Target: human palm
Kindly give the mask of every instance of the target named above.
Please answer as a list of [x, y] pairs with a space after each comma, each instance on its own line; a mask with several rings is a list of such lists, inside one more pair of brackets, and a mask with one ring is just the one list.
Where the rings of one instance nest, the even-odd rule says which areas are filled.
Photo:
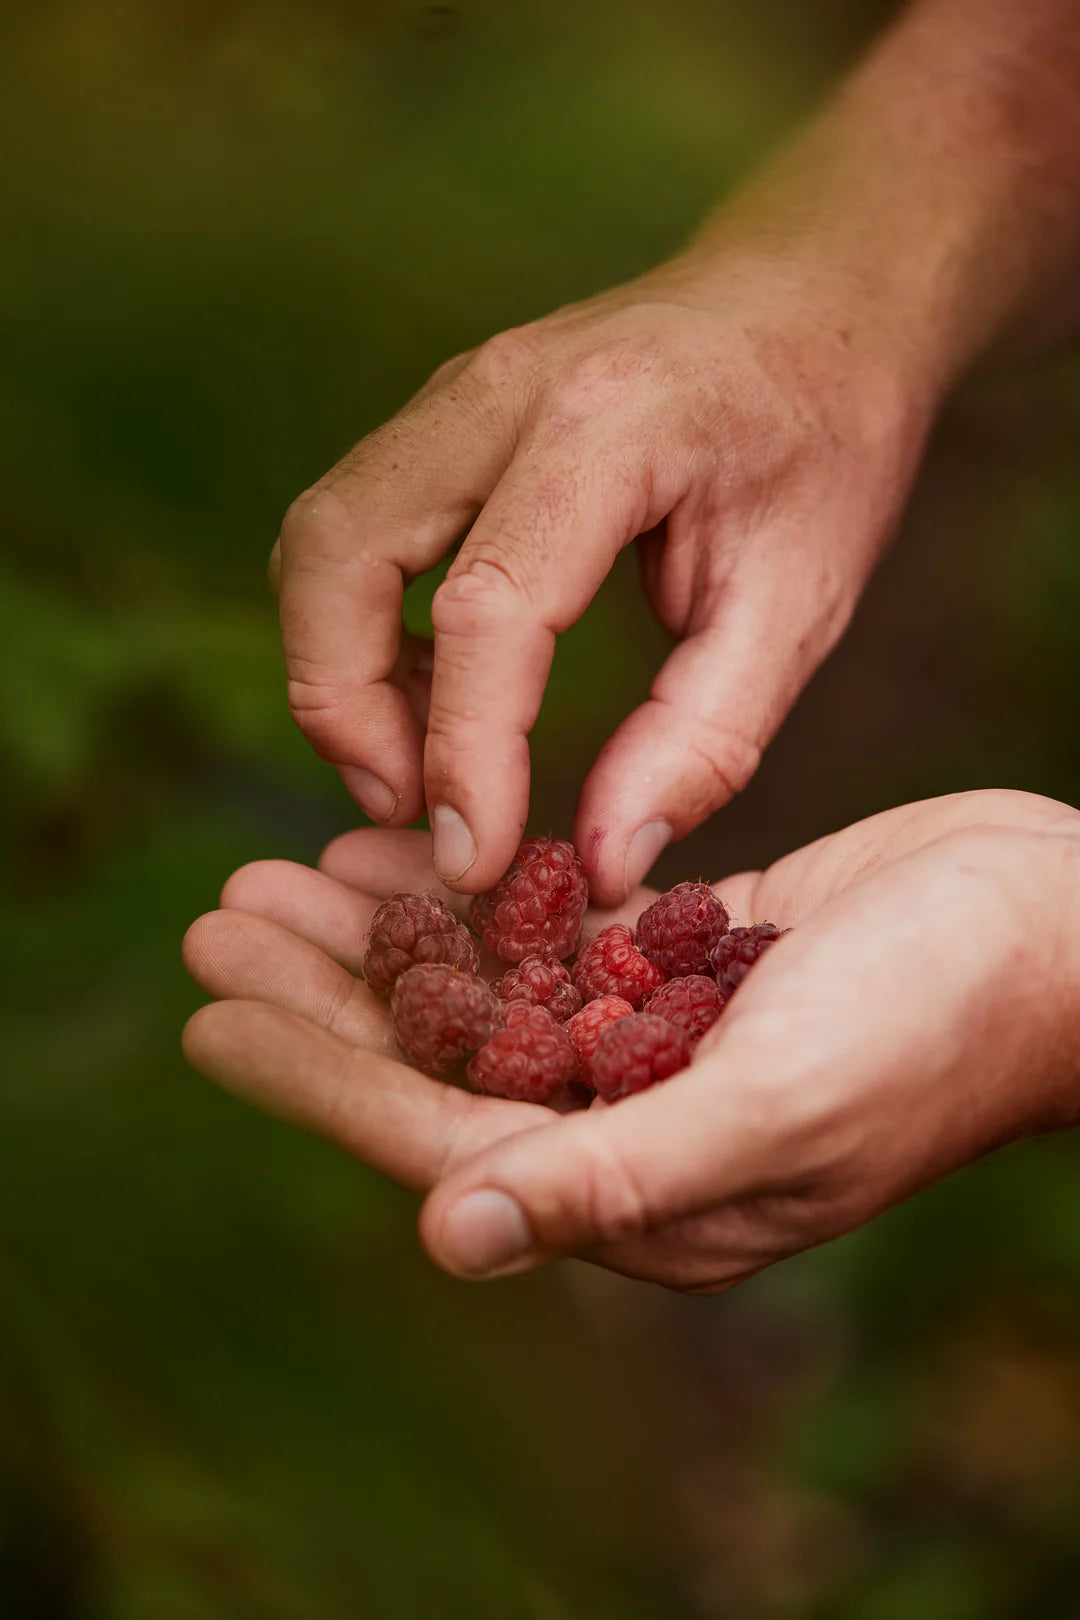
[[[357, 977], [370, 918], [382, 897], [398, 889], [433, 889], [460, 912], [467, 902], [436, 882], [424, 834], [370, 829], [347, 833], [324, 850], [318, 870], [275, 860], [243, 867], [227, 882], [220, 910], [197, 920], [184, 943], [187, 967], [217, 1002], [196, 1012], [184, 1036], [190, 1061], [234, 1090], [333, 1139], [351, 1153], [426, 1196], [420, 1235], [433, 1259], [462, 1277], [517, 1271], [567, 1252], [687, 1291], [726, 1288], [774, 1261], [850, 1230], [914, 1191], [1009, 1138], [1074, 1121], [1080, 1107], [1080, 813], [1052, 801], [1013, 792], [959, 794], [889, 811], [796, 851], [762, 873], [739, 873], [715, 885], [739, 923], [767, 919], [793, 929], [762, 959], [681, 1075], [617, 1105], [558, 1117], [545, 1108], [482, 1096], [420, 1074], [401, 1061], [386, 1008]], [[592, 913], [586, 926], [633, 919], [651, 896], [642, 888], [618, 911]]]

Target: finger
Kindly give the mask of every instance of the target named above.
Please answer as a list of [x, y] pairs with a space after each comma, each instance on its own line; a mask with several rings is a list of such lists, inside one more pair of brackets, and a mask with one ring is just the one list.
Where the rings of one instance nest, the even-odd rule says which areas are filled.
[[290, 703], [295, 718], [316, 751], [336, 765], [357, 802], [375, 821], [403, 823], [415, 818], [422, 808], [422, 735], [401, 685], [395, 679], [401, 652], [401, 611], [405, 580], [432, 567], [466, 529], [494, 485], [510, 453], [507, 417], [492, 391], [464, 372], [413, 402], [396, 419], [361, 443], [343, 462], [290, 506], [280, 535], [280, 612]]
[[361, 973], [366, 940], [378, 901], [320, 872], [297, 863], [270, 859], [251, 863], [237, 870], [227, 881], [221, 894], [221, 908], [265, 916], [305, 939], [354, 974]]
[[359, 1046], [401, 1058], [386, 1008], [363, 983], [309, 941], [269, 918], [242, 911], [221, 910], [201, 916], [188, 930], [183, 943], [183, 963], [196, 982], [216, 999], [263, 1001], [295, 1013]]
[[[848, 1229], [1019, 1129], [1031, 1105], [1006, 1078], [1038, 1069], [1030, 1051], [1031, 1021], [1017, 1017], [1017, 962], [997, 942], [1011, 938], [1016, 919], [999, 881], [1008, 854], [964, 835], [948, 860], [936, 846], [858, 884], [771, 948], [700, 1046], [688, 1071], [604, 1111], [590, 1110], [489, 1151], [436, 1188], [423, 1212], [422, 1235], [432, 1257], [458, 1276], [524, 1270], [552, 1256], [612, 1245], [624, 1252], [683, 1219], [718, 1226], [717, 1276], [745, 1264], [746, 1253], [724, 1251], [723, 1223], [737, 1203], [757, 1196], [776, 1212], [774, 1231], [753, 1237], [760, 1251], [790, 1252], [801, 1209], [815, 1211], [807, 1242]], [[970, 1059], [972, 1039], [978, 1041], [977, 1073]], [[469, 1201], [483, 1192], [480, 1218]]]
[[[426, 730], [429, 706], [434, 654], [432, 639], [403, 630], [401, 634], [401, 643], [391, 682], [403, 692], [410, 711], [422, 731]], [[273, 591], [279, 594], [281, 581], [281, 544], [279, 539], [271, 550], [268, 566], [268, 578]]]
[[445, 882], [474, 894], [491, 886], [508, 867], [525, 827], [529, 795], [528, 733], [537, 718], [551, 663], [556, 635], [578, 619], [608, 572], [616, 553], [637, 533], [647, 517], [641, 486], [648, 480], [630, 475], [620, 454], [599, 449], [589, 457], [568, 454], [566, 437], [551, 435], [524, 446], [490, 498], [434, 599], [435, 662], [425, 755], [426, 794], [432, 821], [435, 867]]
[[422, 1191], [462, 1162], [504, 1138], [551, 1116], [542, 1108], [472, 1094], [428, 1078], [388, 1057], [368, 1052], [286, 1010], [251, 1001], [225, 1001], [202, 1008], [187, 1022], [183, 1041], [185, 1054], [191, 1065], [248, 1100], [325, 1137], [406, 1186]]
[[776, 577], [727, 583], [713, 599], [704, 591], [687, 635], [658, 672], [648, 700], [623, 722], [601, 752], [582, 789], [575, 821], [575, 841], [585, 852], [591, 887], [597, 902], [612, 905], [645, 876], [667, 842], [685, 835], [742, 789], [755, 772], [763, 750], [839, 630], [839, 616], [825, 635], [808, 623], [810, 596], [796, 571], [783, 569], [783, 548], [773, 547]]

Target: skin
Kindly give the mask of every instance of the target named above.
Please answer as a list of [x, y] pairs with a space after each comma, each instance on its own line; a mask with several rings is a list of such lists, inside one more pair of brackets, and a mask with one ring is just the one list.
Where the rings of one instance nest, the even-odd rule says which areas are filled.
[[[461, 910], [461, 899], [437, 885], [424, 834], [371, 830], [348, 833], [326, 848], [317, 871], [285, 862], [255, 862], [228, 880], [220, 909], [197, 920], [184, 941], [187, 968], [217, 1001], [194, 1014], [184, 1035], [191, 1063], [241, 1095], [326, 1137], [425, 1197], [419, 1231], [432, 1260], [458, 1277], [501, 1276], [568, 1254], [688, 1292], [720, 1292], [779, 1259], [849, 1231], [927, 1184], [1005, 1142], [1080, 1119], [1080, 812], [1041, 797], [997, 791], [956, 795], [888, 811], [798, 851], [761, 873], [739, 873], [716, 886], [739, 922], [768, 919], [793, 928], [756, 965], [685, 1071], [646, 1093], [569, 1116], [468, 1092], [411, 1070], [396, 1053], [386, 1008], [357, 977], [364, 935], [378, 900], [395, 889], [433, 888]], [[622, 909], [591, 916], [589, 926], [635, 917], [652, 895], [640, 889]]]
[[[492, 885], [508, 864], [526, 821], [528, 745], [558, 633], [581, 615], [621, 547], [638, 541], [649, 600], [678, 643], [644, 704], [619, 727], [584, 784], [575, 827], [601, 920], [634, 919], [650, 895], [637, 886], [667, 839], [685, 833], [739, 789], [803, 684], [840, 635], [900, 513], [934, 414], [962, 371], [995, 346], [1029, 347], [1070, 330], [1080, 312], [1080, 11], [1073, 0], [927, 0], [909, 7], [820, 116], [673, 261], [632, 284], [498, 337], [441, 368], [414, 401], [292, 505], [274, 555], [292, 713], [382, 830], [350, 833], [327, 848], [317, 872], [277, 861], [242, 868], [184, 944], [189, 970], [216, 1000], [187, 1025], [189, 1059], [227, 1086], [329, 1138], [424, 1196], [420, 1233], [433, 1260], [457, 1276], [504, 1275], [567, 1253], [687, 1291], [720, 1291], [776, 1260], [840, 1234], [1006, 1140], [1076, 1122], [1080, 1105], [1080, 814], [1018, 793], [966, 794], [891, 811], [718, 887], [738, 918], [793, 926], [754, 969], [682, 1075], [615, 1106], [569, 1115], [471, 1094], [413, 1072], [395, 1051], [385, 1009], [355, 976], [372, 909], [390, 890], [435, 887], [453, 904]], [[434, 644], [401, 635], [403, 584], [437, 563], [465, 536], [433, 607]], [[435, 841], [400, 830], [428, 805]]]
[[[819, 116], [673, 260], [630, 284], [501, 335], [443, 366], [414, 400], [292, 504], [274, 554], [290, 702], [296, 720], [373, 820], [397, 828], [431, 809], [435, 866], [449, 885], [467, 894], [490, 888], [508, 864], [525, 825], [529, 796], [528, 734], [539, 709], [557, 635], [581, 616], [623, 546], [638, 542], [648, 598], [677, 643], [644, 704], [619, 726], [584, 783], [574, 829], [598, 904], [617, 905], [643, 877], [667, 840], [686, 833], [743, 787], [798, 692], [840, 636], [898, 520], [936, 411], [961, 372], [996, 343], [1031, 342], [1065, 330], [1080, 312], [1080, 13], [1072, 0], [925, 0], [908, 8]], [[433, 645], [401, 634], [403, 585], [438, 563], [465, 536], [433, 604]]]

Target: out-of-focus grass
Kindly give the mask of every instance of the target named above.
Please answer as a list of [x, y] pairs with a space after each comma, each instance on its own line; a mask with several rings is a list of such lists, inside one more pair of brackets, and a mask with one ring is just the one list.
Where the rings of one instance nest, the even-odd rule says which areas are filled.
[[[439, 1278], [416, 1253], [410, 1201], [321, 1146], [226, 1099], [182, 1068], [176, 1035], [197, 998], [177, 966], [179, 936], [235, 863], [264, 854], [308, 859], [356, 813], [288, 723], [264, 563], [281, 509], [450, 352], [633, 272], [674, 246], [868, 32], [881, 6], [677, 4], [429, 7], [62, 0], [10, 6], [0, 24], [0, 506], [5, 530], [0, 594], [5, 922], [0, 1158], [0, 1612], [14, 1620], [343, 1620], [357, 1614], [547, 1620], [698, 1616], [823, 1620], [1072, 1615], [1076, 1576], [1080, 1220], [1075, 1143], [1065, 1138], [1005, 1154], [830, 1250], [786, 1266], [727, 1300], [681, 1302], [574, 1269], [483, 1291]], [[1071, 696], [1080, 610], [1074, 448], [1080, 427], [1080, 373], [1069, 360], [973, 390], [943, 431], [905, 536], [846, 643], [795, 714], [744, 801], [667, 862], [667, 874], [738, 867], [898, 798], [994, 781], [1080, 798]], [[647, 684], [664, 644], [640, 606], [629, 557], [560, 652], [535, 742], [537, 824], [564, 828], [588, 756]], [[420, 583], [408, 611], [422, 625], [430, 590]]]

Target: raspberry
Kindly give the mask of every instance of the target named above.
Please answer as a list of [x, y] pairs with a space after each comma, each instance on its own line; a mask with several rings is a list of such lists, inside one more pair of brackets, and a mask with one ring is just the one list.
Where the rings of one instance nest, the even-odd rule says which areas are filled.
[[726, 998], [711, 977], [695, 974], [667, 981], [644, 1002], [643, 1012], [664, 1018], [686, 1032], [694, 1047], [717, 1020], [725, 1004]]
[[575, 1049], [579, 1064], [581, 1080], [591, 1084], [592, 1059], [599, 1036], [610, 1024], [620, 1019], [633, 1016], [634, 1010], [629, 1002], [617, 996], [606, 995], [589, 1002], [564, 1027], [567, 1035]]
[[664, 976], [660, 969], [646, 959], [636, 945], [633, 932], [623, 924], [613, 924], [603, 930], [582, 949], [572, 969], [573, 982], [585, 1003], [606, 996], [623, 997], [634, 1009], [640, 1007], [644, 998], [663, 983]]
[[643, 954], [662, 969], [666, 977], [675, 978], [708, 972], [710, 952], [729, 928], [729, 914], [710, 887], [702, 882], [684, 882], [662, 895], [642, 913], [637, 925], [638, 945]]
[[478, 1090], [520, 1101], [543, 1103], [552, 1099], [576, 1076], [577, 1058], [573, 1047], [564, 1030], [544, 1008], [520, 1000], [506, 1004], [506, 1026], [496, 1030], [468, 1064], [467, 1073], [469, 1080]]
[[563, 1024], [581, 1009], [581, 996], [572, 983], [570, 973], [555, 956], [531, 956], [517, 966], [509, 968], [493, 987], [500, 1000], [506, 1003], [519, 1001], [545, 1008], [559, 1024]]
[[692, 1042], [686, 1031], [655, 1015], [642, 1013], [609, 1025], [600, 1035], [593, 1058], [592, 1080], [599, 1097], [610, 1102], [642, 1090], [686, 1067], [692, 1055]]
[[395, 893], [378, 907], [372, 920], [363, 963], [364, 977], [369, 986], [377, 992], [388, 992], [404, 970], [420, 963], [441, 963], [471, 974], [478, 972], [478, 956], [471, 934], [442, 901], [432, 894]]
[[443, 964], [420, 964], [403, 971], [393, 988], [391, 1007], [396, 1037], [408, 1060], [417, 1067], [433, 1073], [447, 1072], [485, 1044], [503, 1021], [503, 1010], [491, 987], [480, 978]]
[[717, 943], [710, 956], [710, 962], [716, 975], [718, 986], [726, 999], [732, 994], [764, 951], [788, 930], [782, 930], [772, 923], [765, 922], [748, 927], [734, 928]]
[[543, 837], [525, 839], [504, 876], [491, 890], [472, 899], [469, 918], [487, 947], [503, 961], [514, 964], [547, 952], [561, 959], [572, 955], [577, 945], [589, 893], [583, 863], [569, 842]]

